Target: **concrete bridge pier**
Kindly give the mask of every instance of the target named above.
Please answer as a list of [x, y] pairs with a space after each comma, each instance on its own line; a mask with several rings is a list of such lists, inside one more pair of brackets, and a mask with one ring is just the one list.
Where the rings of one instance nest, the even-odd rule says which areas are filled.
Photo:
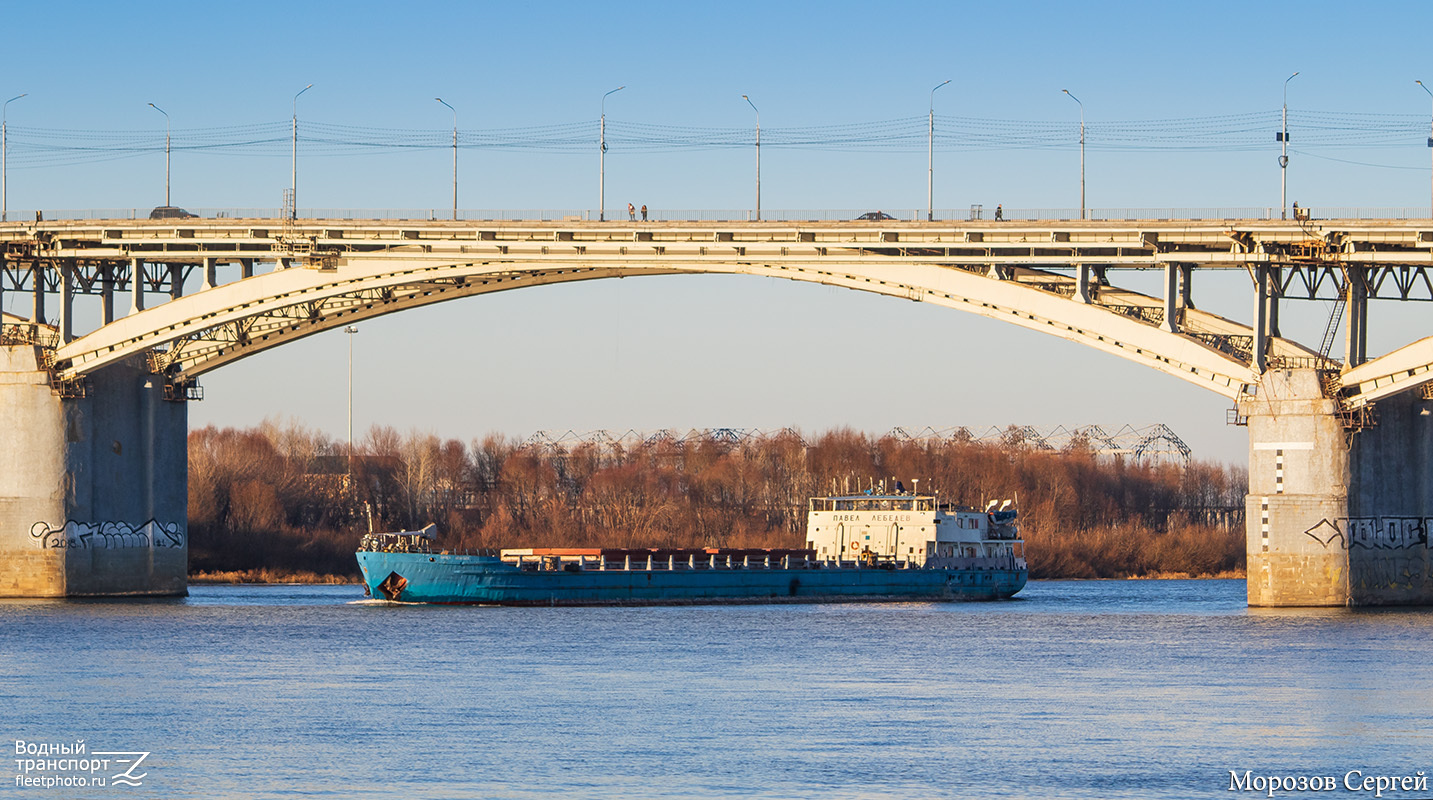
[[1265, 372], [1256, 394], [1239, 401], [1240, 413], [1247, 417], [1250, 440], [1250, 492], [1246, 499], [1248, 605], [1271, 607], [1433, 604], [1433, 575], [1429, 568], [1428, 529], [1433, 519], [1433, 403], [1417, 392], [1405, 392], [1378, 402], [1376, 423], [1355, 431], [1345, 426], [1336, 401], [1326, 398], [1317, 369], [1278, 369]]
[[163, 380], [129, 360], [90, 375], [86, 397], [61, 398], [51, 385], [50, 373], [39, 361], [40, 347], [27, 344], [0, 345], [0, 422], [8, 433], [0, 452], [0, 596], [179, 595], [187, 592], [187, 404], [166, 400]]

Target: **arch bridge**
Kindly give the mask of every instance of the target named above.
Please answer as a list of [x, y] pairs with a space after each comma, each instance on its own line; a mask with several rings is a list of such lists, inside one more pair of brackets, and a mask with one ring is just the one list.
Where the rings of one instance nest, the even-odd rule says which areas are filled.
[[[582, 222], [236, 219], [167, 219], [0, 223], [0, 295], [31, 308], [28, 319], [7, 315], [0, 324], [7, 392], [0, 403], [54, 465], [30, 482], [9, 480], [12, 498], [42, 495], [50, 499], [0, 505], [0, 553], [66, 550], [61, 580], [40, 593], [183, 590], [174, 559], [150, 541], [146, 584], [104, 570], [82, 531], [107, 524], [183, 524], [184, 400], [198, 396], [197, 378], [236, 360], [337, 326], [432, 303], [523, 287], [640, 275], [748, 274], [843, 287], [971, 312], [1072, 340], [1182, 379], [1229, 398], [1250, 427], [1249, 592], [1255, 606], [1433, 601], [1426, 532], [1433, 515], [1433, 436], [1428, 419], [1433, 378], [1433, 334], [1371, 359], [1366, 348], [1370, 301], [1433, 301], [1433, 220], [1184, 220], [965, 222]], [[1201, 309], [1195, 279], [1215, 269], [1247, 275], [1247, 323]], [[1280, 310], [1288, 301], [1332, 300], [1335, 311], [1320, 342], [1296, 342], [1281, 333]], [[1125, 275], [1153, 269], [1163, 277], [1156, 295], [1121, 287]], [[0, 571], [0, 594], [27, 592], [11, 569]], [[98, 298], [93, 318], [77, 317], [77, 297]], [[78, 531], [61, 537], [31, 536], [39, 524]], [[131, 566], [138, 553], [118, 553], [111, 560]], [[1381, 487], [1395, 474], [1409, 489]]]

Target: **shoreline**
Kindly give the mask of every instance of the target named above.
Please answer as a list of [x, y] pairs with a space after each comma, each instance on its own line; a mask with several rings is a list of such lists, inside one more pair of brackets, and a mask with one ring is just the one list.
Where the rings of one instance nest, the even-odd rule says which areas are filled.
[[358, 585], [362, 582], [358, 576], [342, 575], [296, 570], [259, 569], [222, 571], [204, 571], [188, 574], [189, 585], [256, 585], [279, 584]]

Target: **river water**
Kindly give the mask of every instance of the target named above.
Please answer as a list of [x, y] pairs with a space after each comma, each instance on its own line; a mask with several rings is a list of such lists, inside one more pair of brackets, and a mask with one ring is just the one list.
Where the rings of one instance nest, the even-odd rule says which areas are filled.
[[[1014, 601], [996, 603], [520, 609], [363, 604], [357, 586], [196, 586], [188, 598], [157, 601], [0, 601], [0, 741], [5, 745], [6, 795], [44, 797], [746, 798], [1263, 797], [1265, 792], [1230, 791], [1230, 774], [1336, 777], [1339, 788], [1316, 796], [1374, 796], [1344, 788], [1345, 774], [1409, 776], [1433, 771], [1433, 611], [1252, 610], [1245, 607], [1243, 581], [1034, 582]], [[72, 744], [81, 738], [91, 753], [149, 752], [135, 770], [139, 787], [18, 787], [14, 777], [76, 775], [11, 762], [14, 742]], [[1384, 797], [1430, 797], [1433, 792], [1393, 791]]]

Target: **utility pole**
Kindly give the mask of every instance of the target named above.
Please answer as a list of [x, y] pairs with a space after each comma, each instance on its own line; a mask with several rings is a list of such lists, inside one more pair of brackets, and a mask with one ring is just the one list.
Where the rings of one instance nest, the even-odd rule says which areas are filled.
[[1289, 160], [1287, 153], [1287, 147], [1289, 139], [1287, 112], [1287, 91], [1288, 83], [1300, 73], [1296, 71], [1285, 80], [1283, 91], [1282, 122], [1282, 129], [1278, 136], [1278, 140], [1281, 144], [1281, 154], [1279, 161], [1281, 172], [1281, 219], [1287, 219], [1287, 167]]
[[760, 130], [761, 132], [759, 111], [751, 100], [748, 95], [741, 95], [756, 112], [757, 118], [755, 133], [756, 161], [756, 196], [755, 217], [758, 222], [761, 218], [761, 187], [760, 174], [761, 156], [760, 145], [761, 141]]
[[311, 88], [314, 84], [308, 84], [293, 97], [292, 138], [292, 175], [291, 194], [292, 200], [291, 219], [296, 219], [297, 213], [296, 186], [296, 163], [297, 141], [297, 121], [296, 104], [298, 97]]
[[931, 91], [928, 132], [928, 221], [933, 221], [933, 135], [934, 127], [933, 100], [935, 91], [950, 83], [949, 79], [934, 87]]
[[156, 105], [151, 102], [149, 106], [165, 116], [166, 120], [166, 145], [165, 149], [166, 163], [165, 196], [164, 206], [167, 208], [171, 206], [170, 191], [170, 157], [171, 149], [170, 120], [169, 115]]
[[599, 141], [600, 145], [599, 164], [599, 221], [605, 221], [605, 154], [607, 150], [605, 139], [605, 100], [608, 95], [624, 89], [625, 84], [605, 93], [602, 98], [600, 124], [600, 136]]
[[347, 464], [349, 480], [351, 485], [353, 470], [353, 334], [358, 333], [358, 327], [350, 325], [345, 327], [344, 331], [348, 336], [349, 347], [348, 360], [348, 393], [347, 436], [348, 440], [347, 453]]
[[0, 105], [0, 221], [7, 221], [8, 217], [8, 127], [5, 113], [10, 102], [25, 97], [28, 93], [23, 94], [10, 98]]
[[452, 218], [455, 222], [458, 218], [458, 136], [457, 113], [455, 108], [440, 98], [435, 98], [436, 101], [453, 111], [453, 130], [452, 139], [453, 161], [453, 201]]
[[1082, 102], [1065, 88], [1061, 90], [1079, 105], [1080, 115], [1080, 135], [1079, 139], [1080, 149], [1080, 208], [1082, 220], [1087, 218], [1086, 205], [1085, 182], [1085, 125]]

